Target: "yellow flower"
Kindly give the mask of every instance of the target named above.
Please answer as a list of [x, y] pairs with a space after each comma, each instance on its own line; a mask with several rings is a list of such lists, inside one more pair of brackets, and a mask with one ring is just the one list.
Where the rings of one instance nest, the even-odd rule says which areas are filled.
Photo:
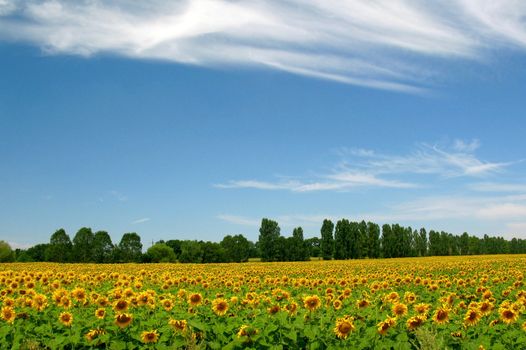
[[106, 310], [104, 308], [100, 308], [95, 311], [95, 316], [99, 319], [104, 319], [104, 318], [106, 314]]
[[401, 303], [397, 303], [392, 306], [392, 311], [397, 317], [406, 315], [408, 310], [407, 306], [405, 304]]
[[195, 294], [191, 294], [188, 299], [188, 303], [193, 306], [196, 306], [201, 304], [202, 302], [202, 298], [201, 294], [197, 293], [193, 293]]
[[118, 313], [122, 313], [127, 311], [129, 306], [129, 305], [127, 301], [123, 299], [120, 299], [115, 302], [113, 306], [113, 310]]
[[414, 308], [417, 313], [421, 315], [427, 315], [428, 312], [430, 308], [430, 304], [420, 303], [415, 305], [414, 304]]
[[90, 342], [92, 341], [100, 335], [102, 335], [106, 333], [106, 331], [102, 329], [98, 328], [100, 329], [93, 329], [91, 330], [87, 333], [85, 335], [86, 340]]
[[464, 318], [464, 324], [467, 326], [472, 326], [476, 325], [479, 321], [481, 317], [481, 314], [479, 314], [478, 310], [474, 309], [469, 309], [466, 313], [465, 317]]
[[310, 310], [311, 311], [313, 311], [317, 309], [321, 306], [321, 302], [320, 298], [316, 295], [312, 295], [304, 298], [304, 307]]
[[73, 321], [73, 316], [71, 313], [67, 312], [62, 312], [59, 316], [59, 320], [63, 325], [67, 327], [71, 326], [71, 325]]
[[169, 324], [173, 329], [178, 331], [185, 332], [187, 328], [187, 321], [185, 320], [179, 320], [171, 319], [169, 320]]
[[446, 308], [441, 307], [436, 310], [433, 316], [433, 321], [438, 324], [444, 324], [448, 322], [449, 320], [449, 310]]
[[426, 318], [425, 316], [419, 315], [418, 316], [414, 316], [408, 319], [406, 323], [406, 325], [409, 330], [413, 330], [419, 327], [425, 322]]
[[157, 332], [157, 330], [152, 330], [154, 331], [143, 331], [141, 334], [141, 339], [143, 343], [155, 343], [158, 341], [159, 335]]
[[225, 315], [227, 311], [229, 308], [227, 301], [225, 299], [219, 298], [220, 299], [215, 299], [212, 303], [212, 309], [215, 314], [221, 316]]
[[353, 323], [353, 319], [349, 317], [343, 317], [345, 318], [340, 318], [336, 321], [336, 325], [333, 331], [339, 339], [346, 339], [349, 335], [351, 332], [355, 330], [355, 327]]
[[379, 323], [378, 322], [377, 329], [379, 334], [384, 335], [387, 333], [390, 328], [396, 324], [396, 319], [391, 317], [387, 317], [387, 319]]
[[162, 304], [162, 306], [166, 311], [170, 311], [173, 307], [173, 303], [170, 299], [167, 299], [163, 300], [161, 304]]
[[338, 299], [333, 302], [333, 306], [335, 310], [340, 310], [342, 306], [342, 302]]
[[258, 333], [257, 329], [247, 325], [242, 325], [239, 330], [237, 334], [238, 339], [239, 338], [244, 337], [250, 337], [255, 335]]
[[506, 324], [510, 324], [516, 322], [519, 316], [519, 313], [517, 312], [512, 308], [501, 308], [499, 311], [501, 320]]
[[3, 306], [1, 310], [1, 316], [3, 320], [9, 323], [13, 323], [16, 317], [16, 314], [14, 309], [10, 306]]
[[132, 321], [133, 320], [133, 316], [130, 314], [122, 313], [124, 314], [117, 314], [115, 317], [115, 321], [116, 325], [120, 327], [120, 328], [124, 328], [128, 326]]

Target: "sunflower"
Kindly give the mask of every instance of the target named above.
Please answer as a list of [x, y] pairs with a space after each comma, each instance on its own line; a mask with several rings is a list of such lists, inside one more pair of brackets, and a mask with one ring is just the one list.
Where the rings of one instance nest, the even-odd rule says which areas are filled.
[[1, 316], [3, 320], [9, 323], [13, 323], [16, 317], [16, 314], [14, 309], [10, 306], [3, 306], [1, 310]]
[[100, 308], [95, 311], [95, 316], [99, 319], [104, 319], [104, 318], [106, 314], [106, 310], [104, 308]]
[[170, 319], [169, 321], [169, 325], [172, 326], [173, 329], [181, 332], [185, 332], [187, 328], [187, 321], [185, 320], [180, 320]]
[[71, 313], [67, 312], [62, 312], [59, 316], [59, 320], [63, 325], [67, 327], [71, 326], [71, 325], [73, 321], [73, 316]]
[[506, 324], [510, 324], [516, 322], [519, 317], [519, 313], [517, 312], [512, 308], [501, 308], [499, 311], [501, 320]]
[[127, 311], [129, 306], [129, 304], [126, 300], [122, 299], [118, 300], [113, 304], [113, 310], [118, 313], [122, 313]]
[[197, 293], [194, 293], [190, 295], [188, 299], [188, 303], [193, 306], [196, 306], [201, 304], [202, 302], [202, 298], [201, 294]]
[[406, 323], [406, 325], [409, 330], [413, 330], [419, 327], [425, 322], [426, 318], [425, 316], [419, 315], [418, 316], [414, 316], [408, 319]]
[[526, 320], [521, 326], [522, 330], [525, 331], [526, 331]]
[[427, 314], [431, 308], [431, 305], [423, 303], [422, 303], [414, 305], [414, 308], [417, 313], [421, 315], [427, 315]]
[[224, 316], [229, 308], [228, 304], [226, 300], [222, 298], [218, 298], [218, 299], [213, 300], [212, 305], [212, 309], [215, 314], [219, 316]]
[[154, 331], [143, 331], [141, 334], [141, 341], [144, 343], [155, 343], [158, 341], [159, 335], [157, 332], [157, 330], [152, 330]]
[[284, 309], [291, 315], [294, 315], [292, 314], [296, 313], [298, 305], [296, 302], [293, 301], [286, 305], [285, 305]]
[[390, 328], [396, 324], [396, 319], [388, 316], [387, 319], [377, 324], [377, 330], [379, 334], [384, 335], [387, 333]]
[[469, 309], [466, 313], [465, 317], [464, 318], [464, 324], [467, 326], [472, 326], [476, 325], [479, 321], [481, 317], [481, 314], [475, 309]]
[[125, 328], [126, 327], [132, 322], [133, 316], [130, 314], [122, 313], [124, 314], [117, 314], [115, 317], [115, 324], [121, 328]]
[[441, 307], [436, 310], [433, 316], [433, 321], [438, 324], [444, 324], [448, 322], [449, 320], [449, 311], [447, 308]]
[[336, 325], [333, 331], [339, 339], [346, 339], [349, 335], [351, 332], [355, 330], [355, 327], [353, 323], [353, 318], [347, 316], [343, 318], [339, 318], [336, 322]]
[[170, 311], [173, 307], [173, 303], [171, 299], [164, 299], [161, 303], [163, 308], [167, 311]]
[[411, 304], [415, 302], [416, 301], [416, 297], [415, 293], [411, 292], [405, 292], [404, 294], [404, 298], [407, 303]]
[[487, 301], [484, 301], [478, 304], [478, 308], [482, 315], [485, 316], [489, 315], [492, 311], [494, 307], [494, 306], [491, 302]]
[[312, 295], [304, 298], [304, 307], [310, 310], [311, 311], [313, 311], [317, 309], [321, 306], [321, 302], [320, 298], [316, 295]]
[[271, 306], [271, 307], [267, 309], [268, 313], [272, 315], [278, 313], [276, 312], [280, 311], [280, 306], [276, 304], [274, 305]]
[[341, 301], [337, 299], [338, 300], [336, 300], [332, 303], [335, 310], [340, 310], [342, 306], [342, 302]]
[[91, 330], [87, 333], [85, 335], [86, 340], [89, 342], [93, 341], [96, 338], [100, 335], [102, 335], [106, 333], [106, 331], [102, 329], [98, 328], [100, 329], [93, 329]]
[[256, 335], [258, 332], [258, 330], [248, 325], [242, 325], [239, 330], [237, 334], [238, 339], [239, 338], [244, 337], [250, 337]]
[[407, 314], [408, 310], [407, 306], [405, 304], [401, 303], [397, 303], [392, 306], [392, 311], [395, 315], [397, 317], [403, 316]]
[[370, 304], [369, 300], [365, 299], [361, 299], [356, 302], [357, 307], [360, 308], [364, 308], [370, 305]]
[[33, 307], [39, 312], [45, 309], [48, 305], [47, 297], [45, 295], [41, 294], [37, 294], [33, 299]]

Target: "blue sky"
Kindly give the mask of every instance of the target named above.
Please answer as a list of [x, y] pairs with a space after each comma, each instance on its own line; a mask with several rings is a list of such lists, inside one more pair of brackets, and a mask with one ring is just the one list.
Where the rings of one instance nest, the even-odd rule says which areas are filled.
[[19, 248], [46, 241], [55, 229], [63, 227], [72, 237], [82, 225], [109, 232], [116, 242], [124, 232], [138, 231], [146, 246], [158, 239], [201, 239], [217, 241], [227, 234], [241, 233], [256, 241], [261, 217], [277, 219], [285, 236], [296, 226], [303, 226], [307, 237], [318, 235], [323, 218], [365, 220], [441, 230], [526, 238], [526, 122], [524, 112], [526, 89], [526, 5], [515, 1], [449, 1], [447, 7], [419, 1], [245, 1], [158, 1], [135, 6], [123, 1], [0, 1], [0, 238]]

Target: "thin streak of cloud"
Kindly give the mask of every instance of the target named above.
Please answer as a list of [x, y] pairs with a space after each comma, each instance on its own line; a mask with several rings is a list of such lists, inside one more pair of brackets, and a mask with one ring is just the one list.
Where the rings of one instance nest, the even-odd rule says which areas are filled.
[[505, 0], [495, 3], [488, 0], [451, 0], [441, 4], [432, 4], [427, 1], [391, 0], [370, 1], [366, 0], [343, 1], [335, 0], [250, 0], [239, 2], [223, 0], [190, 0], [177, 2], [162, 0], [144, 3], [119, 0], [104, 1], [26, 0], [0, 0], [0, 38], [11, 41], [32, 42], [52, 54], [74, 54], [86, 56], [103, 53], [110, 53], [138, 59], [155, 59], [206, 66], [250, 66], [281, 70], [296, 74], [372, 88], [413, 93], [426, 92], [430, 79], [444, 75], [429, 68], [429, 58], [440, 60], [459, 59], [480, 61], [491, 49], [510, 46], [526, 49], [526, 31], [523, 19], [526, 14], [526, 5], [521, 1]]
[[436, 145], [418, 144], [416, 150], [406, 155], [388, 155], [369, 150], [360, 149], [340, 150], [339, 154], [343, 160], [337, 164], [331, 172], [304, 179], [264, 181], [254, 179], [246, 180], [231, 180], [225, 183], [213, 185], [217, 188], [233, 189], [284, 190], [294, 192], [334, 191], [348, 191], [359, 188], [377, 188], [412, 189], [426, 187], [427, 185], [401, 179], [393, 179], [392, 176], [405, 177], [416, 174], [446, 178], [458, 177], [479, 178], [489, 176], [502, 171], [516, 162], [489, 162], [479, 159], [473, 152], [481, 146], [478, 140], [467, 142], [458, 140], [450, 147], [440, 147]]
[[150, 218], [140, 218], [142, 219], [138, 219], [131, 222], [131, 224], [138, 224], [147, 222], [151, 220]]
[[505, 192], [522, 193], [526, 193], [526, 184], [508, 183], [484, 182], [478, 182], [480, 183], [469, 184], [469, 188], [474, 191], [485, 192]]

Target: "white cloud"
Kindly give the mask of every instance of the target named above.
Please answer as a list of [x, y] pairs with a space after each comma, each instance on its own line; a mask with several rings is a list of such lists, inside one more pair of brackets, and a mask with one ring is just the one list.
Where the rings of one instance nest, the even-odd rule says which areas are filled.
[[33, 244], [21, 243], [10, 241], [8, 243], [9, 245], [13, 250], [18, 249], [27, 249], [33, 246]]
[[142, 219], [138, 219], [131, 222], [131, 224], [138, 224], [150, 221], [152, 219], [148, 218], [140, 218]]
[[16, 9], [17, 8], [15, 2], [10, 0], [0, 0], [0, 16], [6, 16], [14, 12]]
[[226, 189], [238, 188], [266, 190], [285, 190], [295, 192], [333, 191], [346, 191], [358, 188], [384, 188], [407, 189], [424, 187], [425, 185], [399, 179], [385, 178], [395, 176], [404, 177], [415, 175], [439, 176], [444, 178], [457, 177], [482, 177], [501, 172], [506, 167], [514, 163], [494, 162], [489, 162], [478, 159], [473, 153], [480, 145], [480, 141], [465, 142], [458, 140], [453, 144], [451, 151], [446, 147], [432, 146], [425, 144], [418, 145], [416, 150], [407, 155], [389, 155], [363, 149], [341, 149], [338, 153], [343, 159], [331, 172], [308, 178], [303, 179], [267, 181], [255, 180], [231, 180], [226, 183], [213, 186]]
[[484, 182], [480, 182], [469, 185], [469, 188], [475, 191], [484, 192], [509, 192], [522, 193], [526, 193], [526, 184], [508, 183]]
[[247, 218], [247, 217], [235, 215], [234, 215], [223, 214], [215, 216], [219, 219], [226, 222], [238, 225], [256, 227], [260, 225], [261, 219]]
[[77, 54], [87, 56], [100, 53], [111, 53], [133, 58], [157, 59], [208, 66], [223, 65], [237, 65], [263, 67], [282, 70], [297, 74], [375, 88], [411, 92], [423, 91], [422, 86], [428, 86], [429, 77], [440, 77], [441, 73], [430, 68], [429, 58], [479, 60], [490, 48], [510, 46], [526, 48], [525, 26], [523, 19], [526, 14], [525, 2], [509, 0], [494, 2], [487, 0], [452, 0], [435, 4], [426, 1], [392, 0], [371, 1], [367, 0], [342, 1], [338, 0], [248, 0], [244, 1], [204, 0], [131, 2], [122, 0], [96, 1], [89, 0], [69, 1], [64, 0], [20, 1], [0, 0], [0, 38], [30, 42], [40, 46], [50, 53]]
[[128, 197], [125, 195], [115, 190], [113, 190], [109, 192], [111, 196], [119, 201], [121, 201], [123, 202], [128, 200]]
[[480, 147], [480, 141], [476, 139], [472, 140], [473, 141], [465, 142], [467, 141], [457, 139], [454, 142], [453, 148], [457, 151], [464, 152], [472, 152], [474, 151]]

